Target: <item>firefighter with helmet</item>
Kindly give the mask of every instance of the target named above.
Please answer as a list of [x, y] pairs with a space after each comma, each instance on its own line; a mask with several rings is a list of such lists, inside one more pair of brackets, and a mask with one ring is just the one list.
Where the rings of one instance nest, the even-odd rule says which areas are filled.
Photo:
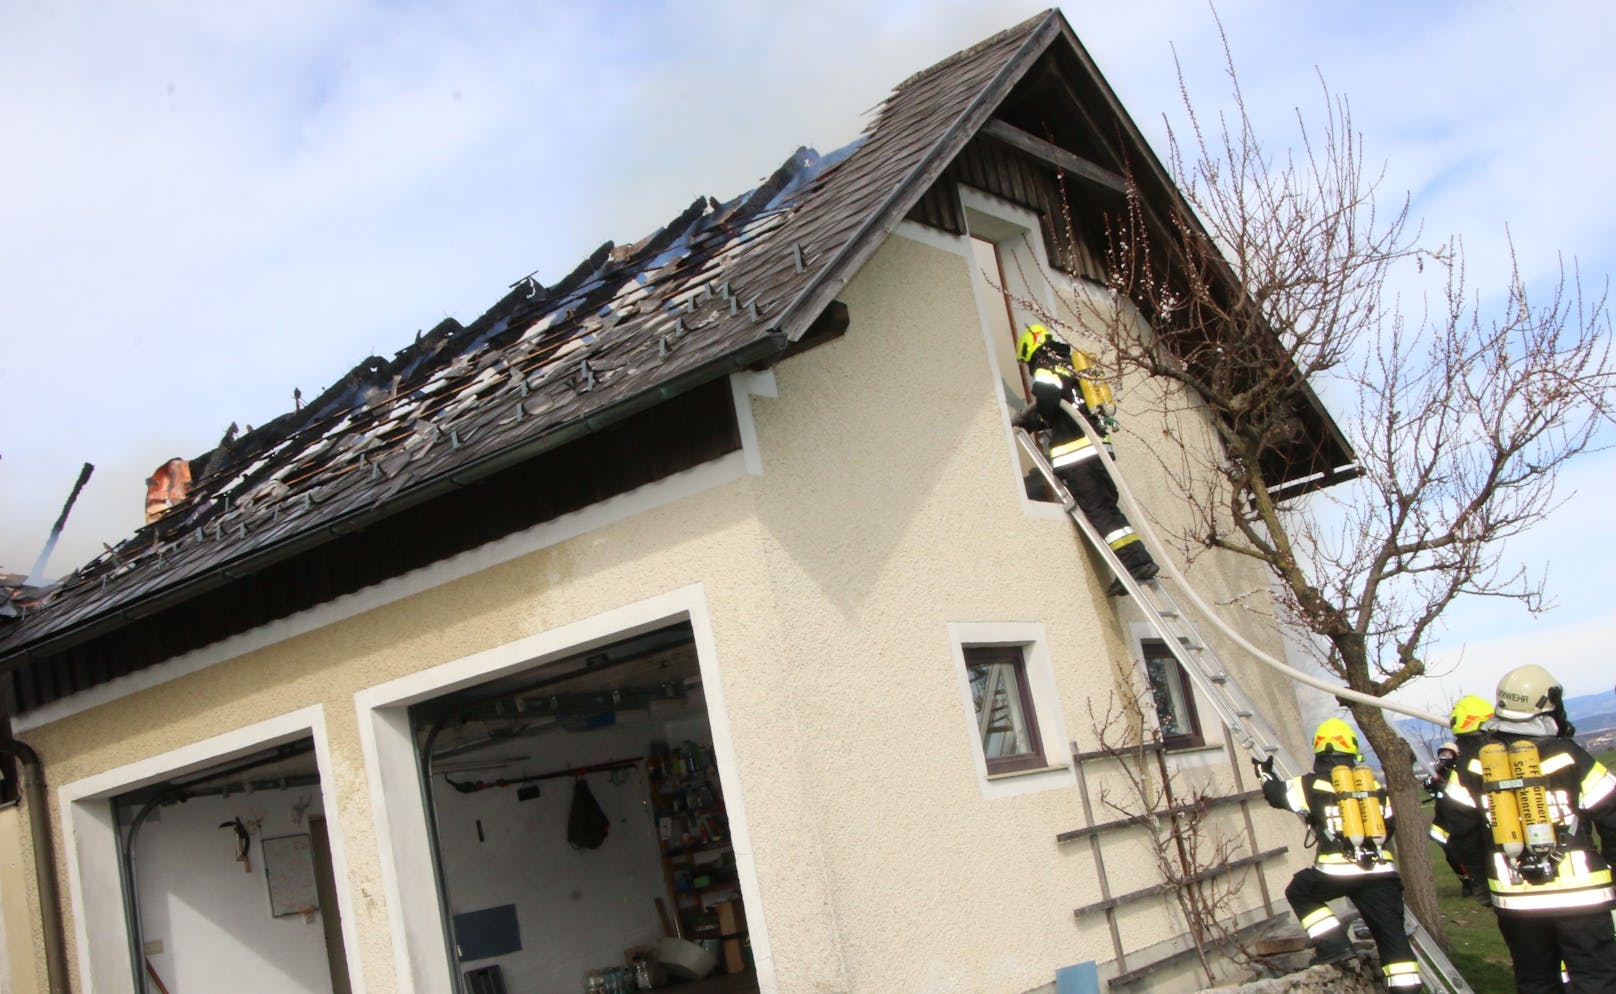
[[1285, 891], [1287, 899], [1315, 947], [1313, 964], [1339, 962], [1353, 956], [1352, 944], [1328, 903], [1344, 896], [1356, 906], [1376, 943], [1386, 989], [1402, 994], [1423, 991], [1418, 965], [1404, 928], [1403, 888], [1398, 869], [1386, 847], [1393, 825], [1392, 810], [1385, 793], [1359, 755], [1357, 734], [1343, 719], [1331, 718], [1318, 725], [1314, 739], [1315, 762], [1312, 772], [1282, 782], [1274, 772], [1272, 757], [1258, 765], [1264, 796], [1270, 805], [1301, 814], [1317, 844], [1314, 865], [1297, 872]]
[[1456, 772], [1464, 768], [1476, 755], [1485, 738], [1486, 729], [1494, 714], [1493, 704], [1478, 695], [1465, 695], [1455, 703], [1450, 713], [1449, 725], [1455, 739], [1440, 748], [1436, 774], [1427, 786], [1435, 801], [1430, 835], [1442, 848], [1446, 861], [1462, 882], [1462, 895], [1486, 901], [1484, 840], [1482, 827], [1466, 810], [1475, 808], [1467, 792], [1461, 791], [1450, 797], [1449, 786]]
[[[1464, 815], [1482, 831], [1490, 899], [1512, 958], [1517, 990], [1523, 994], [1569, 991], [1573, 994], [1616, 994], [1616, 942], [1611, 913], [1616, 904], [1609, 859], [1616, 844], [1616, 776], [1571, 739], [1559, 682], [1543, 667], [1531, 664], [1511, 669], [1498, 683], [1494, 719], [1479, 750], [1456, 771], [1445, 794], [1465, 804]], [[1593, 827], [1597, 824], [1605, 856], [1594, 846]]]
[[[1115, 426], [1111, 388], [1095, 373], [1093, 356], [1068, 344], [1042, 324], [1030, 324], [1017, 337], [1017, 358], [1030, 369], [1033, 400], [1012, 419], [1015, 425], [1031, 432], [1050, 429], [1048, 456], [1053, 469], [1080, 508], [1134, 579], [1143, 582], [1157, 575], [1158, 566], [1117, 505], [1118, 491], [1086, 433], [1060, 405], [1063, 400], [1084, 416], [1111, 455], [1110, 429]], [[1108, 590], [1114, 596], [1125, 592], [1119, 579]]]

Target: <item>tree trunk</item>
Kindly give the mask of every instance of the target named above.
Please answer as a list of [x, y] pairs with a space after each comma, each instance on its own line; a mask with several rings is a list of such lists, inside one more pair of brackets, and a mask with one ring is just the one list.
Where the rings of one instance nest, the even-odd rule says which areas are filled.
[[1406, 902], [1424, 928], [1438, 943], [1447, 949], [1447, 939], [1442, 929], [1431, 856], [1427, 838], [1429, 820], [1421, 807], [1423, 791], [1414, 773], [1415, 756], [1407, 743], [1388, 723], [1381, 708], [1353, 703], [1350, 708], [1356, 720], [1381, 762], [1386, 785], [1395, 817], [1395, 854], [1404, 888]]

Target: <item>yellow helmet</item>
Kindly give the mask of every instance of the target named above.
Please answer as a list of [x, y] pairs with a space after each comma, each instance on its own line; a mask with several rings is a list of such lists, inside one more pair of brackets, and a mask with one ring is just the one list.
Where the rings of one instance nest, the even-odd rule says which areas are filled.
[[1455, 735], [1470, 734], [1481, 730], [1482, 724], [1494, 716], [1494, 708], [1492, 704], [1478, 695], [1466, 695], [1455, 703], [1450, 714], [1450, 727]]
[[1331, 718], [1320, 724], [1316, 730], [1313, 747], [1315, 754], [1334, 752], [1356, 756], [1359, 752], [1357, 735], [1349, 724], [1339, 718]]
[[1033, 356], [1051, 335], [1050, 331], [1044, 326], [1040, 324], [1030, 324], [1019, 335], [1017, 341], [1017, 356], [1020, 362], [1025, 363], [1030, 362]]

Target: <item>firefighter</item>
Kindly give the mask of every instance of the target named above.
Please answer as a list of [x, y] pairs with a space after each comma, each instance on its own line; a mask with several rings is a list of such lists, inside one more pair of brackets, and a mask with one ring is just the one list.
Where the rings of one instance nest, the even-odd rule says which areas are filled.
[[[1048, 454], [1052, 467], [1077, 504], [1134, 579], [1143, 582], [1155, 576], [1160, 569], [1117, 505], [1118, 491], [1084, 430], [1060, 407], [1063, 400], [1082, 413], [1110, 453], [1115, 410], [1110, 388], [1095, 372], [1092, 355], [1073, 348], [1041, 324], [1031, 324], [1017, 337], [1017, 358], [1030, 368], [1033, 400], [1014, 417], [1014, 424], [1031, 432], [1048, 428], [1051, 432]], [[1119, 579], [1108, 590], [1113, 596], [1126, 593]]]
[[1403, 888], [1397, 867], [1386, 847], [1393, 825], [1392, 810], [1385, 793], [1359, 755], [1357, 735], [1344, 720], [1332, 717], [1319, 725], [1314, 736], [1315, 763], [1312, 772], [1283, 782], [1274, 773], [1272, 756], [1259, 766], [1263, 792], [1270, 805], [1301, 814], [1317, 844], [1314, 865], [1297, 872], [1285, 891], [1287, 899], [1315, 947], [1313, 964], [1341, 962], [1353, 954], [1351, 943], [1327, 902], [1345, 896], [1356, 906], [1376, 943], [1386, 988], [1402, 993], [1423, 991], [1417, 962], [1404, 927]]
[[1439, 749], [1439, 757], [1446, 751], [1451, 758], [1439, 760], [1437, 775], [1427, 786], [1435, 800], [1430, 837], [1441, 845], [1447, 863], [1461, 880], [1462, 896], [1474, 897], [1486, 903], [1484, 834], [1478, 820], [1465, 812], [1475, 806], [1467, 791], [1449, 791], [1458, 771], [1474, 758], [1485, 738], [1487, 724], [1493, 717], [1494, 709], [1491, 703], [1478, 695], [1466, 695], [1457, 701], [1450, 712], [1449, 726], [1456, 738]]
[[1462, 896], [1468, 897], [1474, 894], [1473, 881], [1459, 857], [1458, 847], [1449, 847], [1450, 831], [1444, 824], [1444, 789], [1457, 761], [1459, 752], [1457, 743], [1450, 741], [1442, 744], [1437, 751], [1437, 757], [1430, 776], [1425, 780], [1423, 785], [1435, 804], [1432, 823], [1429, 832], [1430, 836], [1442, 848], [1446, 862], [1460, 881]]
[[[1616, 994], [1616, 940], [1610, 911], [1616, 908], [1616, 892], [1608, 859], [1616, 845], [1616, 776], [1568, 737], [1561, 684], [1541, 665], [1524, 665], [1511, 670], [1498, 683], [1494, 719], [1479, 750], [1456, 773], [1447, 794], [1460, 800], [1466, 817], [1483, 828], [1490, 900], [1512, 958], [1517, 990], [1523, 994], [1569, 991], [1573, 994]], [[1593, 826], [1598, 826], [1606, 857], [1594, 846]]]

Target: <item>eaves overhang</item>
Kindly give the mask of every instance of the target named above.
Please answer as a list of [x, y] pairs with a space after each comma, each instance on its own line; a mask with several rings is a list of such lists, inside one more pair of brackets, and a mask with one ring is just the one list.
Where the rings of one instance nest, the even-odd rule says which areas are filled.
[[114, 631], [128, 622], [149, 617], [323, 546], [333, 537], [358, 532], [439, 497], [487, 479], [508, 468], [595, 433], [693, 389], [742, 370], [769, 365], [788, 349], [789, 341], [778, 329], [770, 329], [766, 334], [695, 369], [578, 418], [557, 425], [536, 437], [484, 456], [443, 475], [403, 489], [383, 503], [355, 509], [310, 529], [221, 563], [179, 582], [136, 597], [81, 623], [21, 644], [0, 648], [0, 671], [56, 654]]

